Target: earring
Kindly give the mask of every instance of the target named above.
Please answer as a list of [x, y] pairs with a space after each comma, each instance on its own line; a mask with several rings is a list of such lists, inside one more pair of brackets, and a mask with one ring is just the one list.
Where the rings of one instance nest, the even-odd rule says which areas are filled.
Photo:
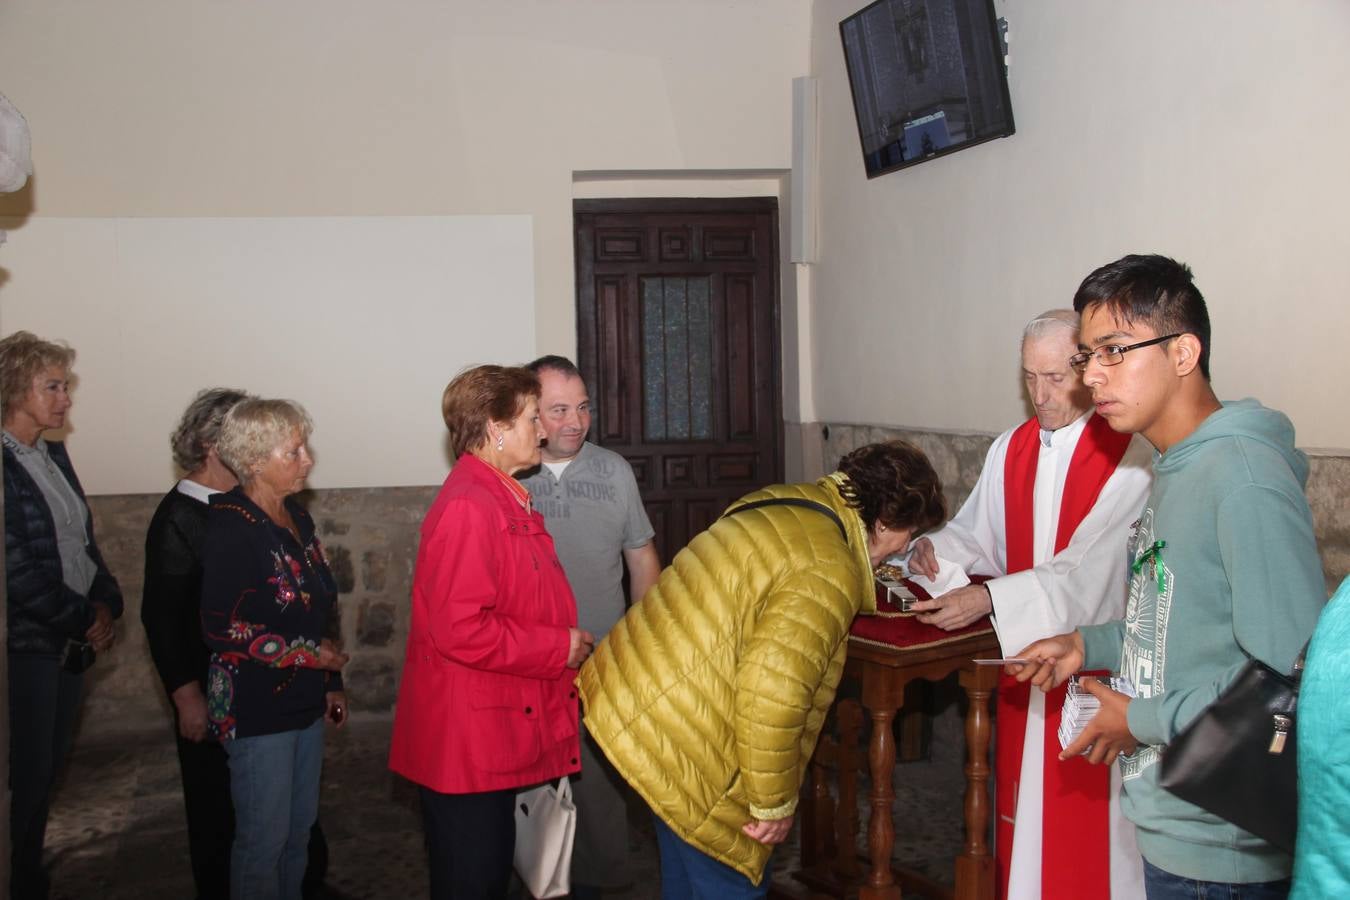
[[496, 443], [496, 448], [499, 452], [504, 448], [504, 436], [499, 433]]
[[876, 526], [876, 531], [879, 533], [883, 533], [887, 531], [887, 527], [882, 523], [878, 522]]

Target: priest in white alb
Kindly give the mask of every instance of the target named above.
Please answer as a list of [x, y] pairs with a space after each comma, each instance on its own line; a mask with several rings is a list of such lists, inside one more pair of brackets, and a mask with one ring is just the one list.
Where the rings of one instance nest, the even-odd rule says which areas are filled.
[[[990, 613], [1006, 657], [1038, 639], [1124, 616], [1127, 581], [1127, 539], [1138, 518], [1150, 487], [1152, 452], [1146, 441], [1114, 431], [1092, 412], [1089, 394], [1067, 360], [1077, 351], [1078, 316], [1070, 310], [1051, 310], [1028, 323], [1022, 339], [1022, 375], [1036, 416], [995, 439], [973, 492], [955, 517], [941, 530], [916, 542], [908, 563], [911, 574], [936, 597], [916, 604], [920, 620], [948, 629], [963, 627]], [[1119, 777], [1114, 767], [1091, 766], [1079, 757], [1060, 763], [1057, 734], [1064, 687], [1044, 696], [1004, 675], [998, 693], [996, 771], [996, 859], [1000, 899], [1015, 900], [1130, 900], [1144, 896], [1141, 860], [1134, 843], [1133, 826], [1118, 812]], [[982, 584], [968, 584], [964, 573], [993, 577]]]

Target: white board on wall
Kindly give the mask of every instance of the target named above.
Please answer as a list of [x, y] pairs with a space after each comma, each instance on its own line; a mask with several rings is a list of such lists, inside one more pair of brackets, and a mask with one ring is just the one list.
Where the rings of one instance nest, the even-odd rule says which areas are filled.
[[0, 332], [28, 329], [44, 337], [65, 339], [77, 351], [74, 405], [66, 438], [87, 493], [149, 493], [167, 489], [174, 477], [167, 439], [187, 403], [202, 387], [227, 386], [300, 401], [314, 418], [312, 486], [326, 488], [436, 484], [449, 467], [439, 398], [446, 384], [465, 365], [484, 362], [517, 364], [531, 359], [535, 347], [531, 218], [527, 216], [451, 216], [446, 217], [94, 219], [34, 217], [22, 223], [0, 221], [10, 240], [0, 250]]

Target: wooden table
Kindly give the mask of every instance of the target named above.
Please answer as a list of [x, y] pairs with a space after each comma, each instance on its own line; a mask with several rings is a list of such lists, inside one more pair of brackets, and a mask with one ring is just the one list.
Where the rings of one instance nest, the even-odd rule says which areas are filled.
[[[809, 770], [799, 811], [802, 832], [800, 867], [790, 873], [795, 886], [775, 885], [774, 895], [899, 900], [902, 886], [926, 896], [959, 900], [992, 900], [994, 893], [994, 864], [988, 843], [991, 717], [990, 703], [1000, 672], [998, 667], [973, 665], [972, 658], [997, 657], [1002, 652], [991, 629], [936, 646], [904, 649], [851, 639], [844, 677], [860, 681], [861, 699], [839, 698], [831, 712], [834, 734], [823, 734]], [[949, 890], [920, 875], [891, 869], [891, 857], [895, 837], [892, 815], [896, 753], [893, 723], [904, 703], [905, 687], [914, 680], [938, 681], [959, 670], [959, 683], [969, 700], [965, 724], [966, 749], [964, 813], [966, 842], [955, 861], [955, 891]], [[864, 715], [871, 718], [871, 735], [866, 756], [871, 785], [867, 859], [860, 859], [855, 850], [859, 824], [857, 812], [857, 773], [861, 770], [860, 743]], [[836, 794], [830, 794], [830, 771], [837, 773]]]

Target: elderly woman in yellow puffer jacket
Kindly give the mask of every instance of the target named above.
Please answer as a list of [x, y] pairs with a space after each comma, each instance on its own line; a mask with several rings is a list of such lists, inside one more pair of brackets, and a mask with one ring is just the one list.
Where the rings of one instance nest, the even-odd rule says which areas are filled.
[[940, 483], [924, 453], [907, 443], [896, 441], [863, 447], [845, 456], [837, 471], [813, 484], [775, 485], [744, 497], [674, 557], [657, 582], [597, 648], [578, 676], [587, 727], [613, 764], [654, 811], [661, 855], [663, 899], [765, 897], [764, 871], [773, 849], [790, 831], [802, 779], [842, 673], [850, 624], [858, 612], [875, 613], [873, 568], [946, 518]]

